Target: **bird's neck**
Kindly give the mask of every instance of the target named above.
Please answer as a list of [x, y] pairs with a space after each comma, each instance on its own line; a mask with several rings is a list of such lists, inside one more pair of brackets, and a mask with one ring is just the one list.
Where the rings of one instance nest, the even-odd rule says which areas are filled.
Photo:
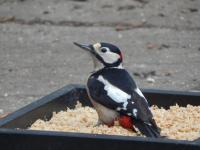
[[104, 68], [112, 68], [123, 69], [123, 66], [121, 61], [119, 60], [112, 64], [106, 64], [105, 62], [105, 65], [102, 61], [101, 63], [98, 59], [95, 58], [97, 57], [92, 56], [93, 63], [94, 67], [94, 72], [95, 72]]
[[104, 68], [104, 66], [101, 62], [94, 60], [93, 59], [94, 71], [95, 72]]
[[121, 62], [118, 66], [109, 67], [107, 68], [112, 68], [123, 69], [123, 66]]
[[119, 69], [123, 69], [123, 65], [121, 64], [120, 64], [117, 66], [109, 66], [109, 67], [102, 65], [104, 64], [99, 63], [95, 65], [94, 63], [94, 71], [92, 72], [98, 72], [99, 70], [106, 69], [113, 69], [111, 68]]

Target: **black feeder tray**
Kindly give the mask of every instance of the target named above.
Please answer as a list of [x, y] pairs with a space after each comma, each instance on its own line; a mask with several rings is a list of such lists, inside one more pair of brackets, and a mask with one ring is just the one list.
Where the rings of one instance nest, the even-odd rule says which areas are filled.
[[[48, 131], [44, 131], [26, 130], [30, 125], [38, 119], [50, 119], [53, 112], [58, 112], [58, 111], [66, 109], [66, 106], [73, 109], [78, 99], [83, 105], [92, 106], [88, 98], [85, 87], [80, 85], [68, 85], [38, 100], [15, 112], [5, 117], [0, 120], [0, 150], [69, 150], [121, 150], [119, 149], [128, 150], [154, 150], [158, 149], [167, 150], [200, 150], [200, 138], [194, 141], [178, 140], [163, 139], [159, 138], [157, 139], [145, 137], [116, 136], [112, 135], [89, 134], [79, 133], [62, 132]], [[177, 103], [181, 106], [186, 106], [187, 104], [196, 105], [200, 105], [200, 92], [185, 92], [169, 91], [146, 89], [147, 90], [142, 90], [152, 106], [154, 104], [160, 107], [168, 108], [168, 107]]]

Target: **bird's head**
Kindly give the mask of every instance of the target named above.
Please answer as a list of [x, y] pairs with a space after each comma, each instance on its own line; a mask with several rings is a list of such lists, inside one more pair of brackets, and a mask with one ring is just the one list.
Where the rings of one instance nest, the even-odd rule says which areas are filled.
[[112, 44], [106, 43], [99, 43], [88, 45], [81, 44], [74, 42], [74, 44], [86, 51], [88, 51], [91, 55], [93, 59], [95, 70], [97, 70], [101, 68], [115, 67], [120, 68], [122, 67], [122, 60], [123, 62], [122, 54], [119, 48], [116, 46]]

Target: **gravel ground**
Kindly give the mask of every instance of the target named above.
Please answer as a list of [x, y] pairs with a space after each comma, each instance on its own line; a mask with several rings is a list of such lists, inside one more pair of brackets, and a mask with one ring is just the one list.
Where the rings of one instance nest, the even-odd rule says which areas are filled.
[[196, 0], [184, 0], [180, 1], [176, 0], [127, 0], [123, 1], [117, 0], [104, 0], [100, 1], [96, 0], [29, 0], [0, 0], [0, 103], [0, 114], [11, 112], [22, 107], [55, 90], [71, 83], [81, 84], [85, 83], [89, 74], [92, 70], [92, 63], [90, 58], [84, 53], [71, 43], [75, 41], [82, 43], [93, 43], [101, 41], [111, 42], [119, 46], [123, 50], [124, 56], [124, 65], [134, 77], [139, 87], [144, 88], [149, 88], [175, 90], [200, 91], [200, 5], [200, 1]]

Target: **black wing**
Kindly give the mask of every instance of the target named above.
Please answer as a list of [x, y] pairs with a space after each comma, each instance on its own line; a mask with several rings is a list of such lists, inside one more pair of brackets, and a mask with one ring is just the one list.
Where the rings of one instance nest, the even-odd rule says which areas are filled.
[[[149, 122], [152, 118], [152, 114], [149, 108], [148, 104], [146, 100], [137, 90], [138, 89], [135, 83], [132, 78], [126, 70], [122, 69], [104, 69], [97, 72], [95, 73], [89, 77], [87, 85], [88, 87], [89, 93], [92, 99], [105, 106], [109, 108], [117, 111], [121, 113], [121, 114], [125, 114], [133, 117], [133, 118], [141, 120], [145, 122]], [[130, 96], [128, 99], [124, 99], [124, 101], [116, 102], [112, 96], [108, 95], [108, 91], [105, 90], [105, 83], [104, 83], [98, 80], [99, 76], [101, 76], [109, 82], [109, 83]], [[117, 89], [116, 92], [118, 91]]]

